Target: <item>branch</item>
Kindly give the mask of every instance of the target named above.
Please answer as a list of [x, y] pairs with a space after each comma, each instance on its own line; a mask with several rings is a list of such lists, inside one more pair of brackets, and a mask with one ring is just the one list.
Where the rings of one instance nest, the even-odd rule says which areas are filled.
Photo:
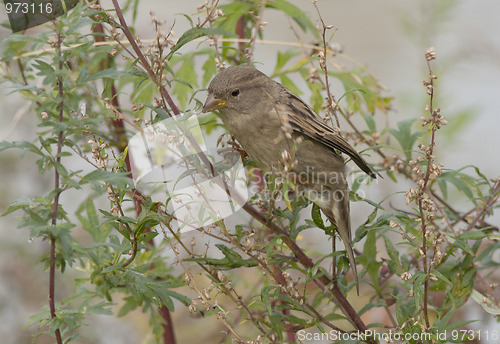
[[[56, 239], [52, 233], [50, 235], [50, 256], [49, 279], [49, 306], [52, 320], [56, 319], [55, 300], [55, 281]], [[63, 114], [64, 100], [63, 80], [61, 75], [64, 64], [61, 51], [62, 37], [60, 30], [58, 30], [57, 39], [57, 56], [59, 61], [58, 66], [59, 73], [57, 78], [59, 105], [59, 116], [58, 121], [61, 125], [64, 120]], [[55, 192], [51, 224], [55, 228], [57, 223], [59, 202], [59, 198], [62, 191], [60, 188], [60, 177], [57, 166], [54, 166], [54, 186]], [[62, 129], [58, 132], [57, 144], [56, 165], [60, 164], [62, 147], [64, 138]], [[63, 344], [60, 328], [58, 326], [55, 331], [56, 340], [58, 344]]]

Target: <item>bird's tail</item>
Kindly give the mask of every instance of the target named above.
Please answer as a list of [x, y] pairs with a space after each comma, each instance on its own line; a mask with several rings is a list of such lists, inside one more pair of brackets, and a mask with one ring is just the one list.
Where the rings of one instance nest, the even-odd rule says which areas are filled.
[[348, 196], [347, 191], [336, 190], [336, 191], [330, 201], [329, 209], [322, 209], [325, 214], [336, 227], [336, 229], [344, 244], [347, 253], [348, 259], [354, 275], [357, 293], [359, 296], [359, 282], [356, 265], [352, 245], [352, 237], [350, 223], [349, 199]]

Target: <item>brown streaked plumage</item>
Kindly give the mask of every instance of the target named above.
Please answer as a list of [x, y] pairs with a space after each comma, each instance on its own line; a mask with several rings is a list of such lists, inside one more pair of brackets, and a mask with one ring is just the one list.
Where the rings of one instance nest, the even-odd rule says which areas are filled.
[[311, 201], [317, 204], [328, 218], [335, 226], [345, 246], [348, 257], [355, 276], [356, 286], [359, 294], [359, 284], [352, 246], [352, 238], [350, 224], [348, 186], [345, 171], [345, 164], [341, 153], [346, 154], [366, 173], [375, 179], [376, 172], [338, 133], [324, 123], [321, 117], [309, 106], [285, 87], [254, 68], [247, 66], [232, 66], [218, 73], [211, 82], [208, 88], [209, 93], [202, 112], [219, 110], [224, 123], [250, 157], [256, 161], [265, 170], [272, 165], [278, 166], [284, 150], [290, 152], [292, 145], [300, 137], [301, 142], [293, 153], [297, 163], [293, 170], [301, 178], [297, 179], [298, 186]]

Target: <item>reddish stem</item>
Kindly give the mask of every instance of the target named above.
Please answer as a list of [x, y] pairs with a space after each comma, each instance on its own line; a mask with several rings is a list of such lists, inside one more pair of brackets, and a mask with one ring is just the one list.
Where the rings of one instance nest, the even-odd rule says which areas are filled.
[[[56, 239], [52, 233], [50, 236], [50, 256], [49, 279], [49, 307], [52, 320], [56, 318], [55, 301], [55, 273], [56, 265], [55, 267], [56, 253]], [[51, 225], [55, 227], [57, 223], [58, 213], [58, 207], [61, 190], [59, 190], [60, 186], [60, 178], [57, 167], [54, 166], [55, 171], [54, 176], [54, 188], [56, 191], [54, 198], [54, 200]], [[63, 81], [61, 76], [59, 75], [57, 79], [58, 89], [58, 96], [60, 100], [59, 107], [59, 117], [58, 119], [59, 123], [63, 123], [63, 108], [64, 104], [63, 99], [64, 94], [63, 89]], [[62, 37], [59, 30], [57, 41], [57, 51], [59, 62], [58, 67], [59, 71], [62, 71], [64, 64], [61, 53], [61, 43]], [[56, 163], [59, 164], [61, 160], [61, 154], [63, 142], [63, 132], [59, 130], [58, 137], [57, 146]], [[58, 344], [63, 344], [60, 328], [56, 328], [55, 333], [56, 340]]]

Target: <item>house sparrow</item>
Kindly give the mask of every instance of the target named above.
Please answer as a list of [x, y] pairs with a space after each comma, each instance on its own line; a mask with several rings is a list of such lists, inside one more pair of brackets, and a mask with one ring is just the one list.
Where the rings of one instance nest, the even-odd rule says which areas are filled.
[[323, 120], [312, 108], [286, 88], [253, 67], [245, 66], [232, 66], [218, 73], [209, 84], [207, 98], [203, 108], [203, 112], [219, 110], [224, 123], [231, 133], [239, 142], [248, 155], [264, 170], [283, 165], [283, 157], [293, 157], [294, 161], [288, 168], [298, 177], [294, 180], [297, 186], [309, 200], [317, 204], [336, 228], [346, 248], [347, 255], [355, 276], [356, 287], [359, 295], [359, 284], [352, 246], [349, 209], [349, 191], [346, 176], [344, 159], [340, 153], [346, 154], [366, 173], [375, 179], [376, 172], [345, 140], [341, 135], [325, 124]]

